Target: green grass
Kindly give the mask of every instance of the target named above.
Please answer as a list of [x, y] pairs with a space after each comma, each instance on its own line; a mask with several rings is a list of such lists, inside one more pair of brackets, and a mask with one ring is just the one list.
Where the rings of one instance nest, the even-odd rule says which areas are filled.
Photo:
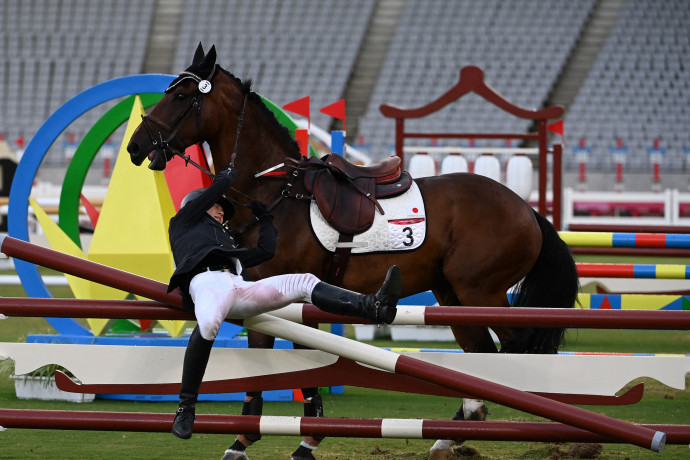
[[[197, 435], [185, 442], [165, 433], [103, 432], [11, 429], [0, 433], [0, 459], [30, 459], [37, 458], [79, 459], [124, 458], [136, 460], [183, 458], [220, 458], [225, 448], [232, 443], [234, 435]], [[458, 401], [448, 398], [403, 394], [347, 387], [344, 395], [323, 395], [327, 416], [448, 419], [457, 409]], [[383, 460], [404, 459], [425, 459], [432, 440], [328, 438], [316, 452], [319, 459], [352, 459], [367, 458]], [[690, 423], [690, 395], [686, 392], [665, 390], [658, 385], [652, 385], [642, 402], [630, 407], [591, 408], [598, 412], [636, 422], [653, 423]], [[97, 400], [85, 405], [70, 403], [20, 401], [15, 398], [13, 388], [6, 382], [0, 380], [0, 406], [7, 408], [149, 412], [173, 413], [176, 407], [175, 403], [147, 403]], [[475, 450], [481, 455], [472, 458], [493, 459], [517, 459], [560, 458], [557, 453], [565, 453], [571, 444], [512, 443], [467, 441], [466, 446]], [[688, 446], [667, 446], [662, 454], [655, 454], [638, 447], [621, 444], [606, 444], [600, 458], [619, 459], [685, 459], [688, 454]], [[296, 437], [264, 436], [263, 440], [249, 449], [251, 460], [287, 459], [300, 441]], [[264, 414], [295, 416], [302, 414], [301, 404], [293, 402], [265, 402]], [[199, 413], [240, 414], [240, 403], [202, 402], [199, 406]], [[534, 416], [492, 404], [490, 420], [539, 420]]]
[[[191, 440], [182, 441], [167, 433], [147, 433], [10, 429], [0, 433], [0, 459], [84, 459], [125, 458], [129, 460], [170, 459], [218, 459], [234, 439], [234, 435], [195, 435]], [[331, 417], [408, 418], [450, 419], [458, 408], [460, 402], [452, 398], [405, 394], [350, 387], [346, 387], [344, 395], [324, 395], [325, 415]], [[566, 337], [565, 351], [672, 353], [690, 353], [690, 331], [569, 330]], [[646, 385], [645, 396], [641, 402], [632, 406], [582, 406], [589, 410], [636, 423], [690, 424], [690, 391], [673, 390], [650, 379], [642, 379]], [[334, 460], [357, 459], [394, 460], [402, 459], [425, 460], [433, 440], [327, 438], [316, 452], [317, 458]], [[166, 402], [140, 402], [99, 400], [87, 404], [17, 400], [12, 382], [6, 375], [0, 375], [0, 408], [174, 413], [177, 404]], [[560, 444], [468, 441], [463, 455], [456, 458], [474, 459], [564, 459], [571, 443]], [[690, 455], [687, 445], [667, 445], [661, 455], [627, 444], [604, 444], [600, 459], [687, 459]], [[247, 451], [252, 460], [288, 459], [300, 441], [297, 437], [265, 436], [262, 440]], [[55, 332], [43, 318], [10, 318], [0, 322], [0, 341], [24, 341], [27, 334]], [[537, 417], [513, 409], [490, 403], [490, 421], [542, 420]], [[265, 402], [264, 415], [302, 416], [302, 404], [295, 402]], [[240, 402], [201, 402], [198, 408], [201, 414], [240, 414]], [[441, 348], [456, 348], [454, 343], [393, 342], [389, 340], [367, 342], [380, 347]], [[22, 288], [1, 287], [0, 296], [25, 296]], [[70, 297], [69, 291], [62, 288], [52, 288], [55, 297]]]

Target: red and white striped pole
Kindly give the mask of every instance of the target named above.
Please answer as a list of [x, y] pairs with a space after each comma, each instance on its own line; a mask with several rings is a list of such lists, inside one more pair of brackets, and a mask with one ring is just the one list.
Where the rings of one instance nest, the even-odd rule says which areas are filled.
[[[659, 452], [663, 449], [666, 439], [665, 433], [639, 426], [512, 388], [395, 353], [266, 314], [244, 319], [243, 324], [247, 328], [350, 359], [383, 370], [413, 377], [539, 416]], [[165, 284], [88, 261], [3, 235], [0, 238], [0, 250], [7, 255], [58, 270], [93, 281], [176, 306], [182, 303], [178, 292], [167, 293]]]
[[[201, 414], [195, 420], [194, 433], [219, 434], [245, 433], [250, 434], [374, 438], [424, 439], [451, 439], [529, 442], [619, 442], [615, 439], [553, 422], [503, 422], [414, 419], [299, 417]], [[7, 428], [115, 431], [154, 432], [169, 432], [172, 425], [174, 414], [157, 413], [134, 413], [91, 411], [0, 409], [0, 426]], [[690, 425], [640, 425], [647, 428], [661, 430], [668, 433], [668, 444], [690, 444]]]
[[[684, 330], [690, 328], [690, 311], [678, 310], [641, 310], [529, 308], [509, 309], [498, 307], [484, 307], [468, 306], [458, 307], [408, 306], [399, 307], [394, 325], [476, 325], [518, 327], [563, 327], [572, 328]], [[7, 297], [1, 297], [0, 302], [0, 313], [10, 317], [48, 317], [120, 319], [195, 320], [194, 315], [155, 301], [74, 299]], [[326, 313], [311, 304], [294, 304], [271, 313], [274, 316], [298, 323], [372, 324], [369, 320]]]

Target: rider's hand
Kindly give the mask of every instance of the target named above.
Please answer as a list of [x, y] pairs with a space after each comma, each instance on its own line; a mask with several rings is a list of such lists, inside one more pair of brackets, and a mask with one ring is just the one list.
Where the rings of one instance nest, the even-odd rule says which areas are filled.
[[257, 200], [253, 200], [250, 204], [250, 208], [252, 212], [257, 219], [260, 219], [265, 216], [270, 216], [270, 212], [265, 204]]
[[221, 170], [219, 174], [219, 176], [223, 175], [229, 177], [232, 183], [233, 182], [234, 183], [237, 178], [239, 174], [239, 171], [235, 168], [229, 165], [228, 166]]

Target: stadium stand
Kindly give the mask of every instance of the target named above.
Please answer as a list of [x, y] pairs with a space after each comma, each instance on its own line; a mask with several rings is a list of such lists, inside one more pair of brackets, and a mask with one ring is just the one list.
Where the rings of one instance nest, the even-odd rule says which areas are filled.
[[254, 89], [280, 105], [310, 95], [311, 121], [327, 130], [330, 126], [330, 118], [320, 113], [319, 109], [342, 98], [363, 39], [375, 2], [374, 0], [356, 0], [345, 2], [334, 0], [264, 0], [249, 2], [230, 2], [223, 0], [203, 0], [187, 3], [184, 8], [174, 63], [175, 73], [187, 67], [199, 40], [207, 47], [215, 43], [219, 56], [219, 62], [229, 71], [240, 78], [253, 78]]
[[[378, 107], [385, 102], [409, 108], [427, 104], [456, 83], [462, 66], [477, 65], [484, 69], [487, 83], [515, 104], [536, 109], [546, 104], [598, 6], [613, 0], [411, 0], [401, 1], [361, 0], [201, 0], [181, 3], [180, 20], [168, 73], [177, 73], [187, 66], [197, 43], [216, 44], [221, 64], [240, 78], [253, 77], [255, 89], [280, 105], [310, 95], [312, 123], [329, 130], [332, 120], [318, 109], [345, 96], [374, 22], [374, 15], [383, 4], [402, 9], [384, 58], [380, 64], [355, 134], [370, 146], [373, 160], [388, 155], [393, 141], [393, 121], [382, 116]], [[618, 0], [622, 5], [617, 21], [573, 103], [565, 107], [566, 169], [577, 169], [573, 149], [582, 137], [593, 151], [588, 171], [609, 170], [613, 167], [609, 148], [619, 136], [630, 149], [626, 170], [649, 171], [648, 149], [656, 138], [666, 151], [661, 171], [677, 171], [684, 168], [690, 141], [687, 128], [690, 124], [690, 77], [687, 63], [690, 50], [690, 1]], [[104, 3], [87, 0], [4, 0], [0, 7], [0, 132], [10, 141], [23, 136], [28, 141], [45, 119], [69, 98], [101, 81], [143, 72], [157, 10], [170, 5], [166, 0], [112, 0]], [[515, 119], [471, 94], [430, 117], [408, 123], [411, 129], [422, 131], [526, 132], [532, 128], [527, 121]], [[97, 107], [68, 128], [78, 140], [107, 107]], [[501, 141], [477, 141], [477, 146], [502, 146]], [[51, 154], [45, 161], [64, 164], [65, 158]]]
[[[688, 59], [690, 55], [690, 4], [683, 0], [656, 1], [652, 0], [629, 0], [625, 5], [603, 49], [599, 54], [593, 68], [565, 116], [566, 146], [578, 146], [581, 139], [585, 138], [586, 144], [592, 151], [589, 166], [591, 170], [611, 170], [614, 166], [610, 148], [615, 147], [618, 137], [628, 149], [625, 169], [632, 171], [650, 171], [650, 160], [647, 151], [652, 148], [655, 139], [659, 139], [659, 147], [667, 152], [663, 156], [662, 171], [677, 171], [683, 168], [686, 155], [684, 148], [690, 147], [690, 67]], [[573, 170], [575, 157], [568, 154], [566, 167]]]
[[[3, 0], [0, 4], [0, 113], [0, 129], [8, 140], [24, 137], [28, 141], [51, 113], [76, 94], [98, 83], [122, 76], [141, 73], [155, 0], [111, 0], [107, 2], [95, 2], [88, 0], [59, 0], [47, 2], [40, 0]], [[79, 139], [105, 111], [106, 107], [97, 107], [71, 125], [68, 133]], [[57, 163], [65, 161], [58, 155], [49, 154], [46, 163]]]
[[[539, 108], [543, 105], [581, 31], [595, 2], [590, 0], [576, 2], [519, 0], [507, 2], [492, 0], [478, 2], [470, 0], [413, 0], [407, 2], [381, 75], [360, 126], [360, 134], [375, 152], [390, 151], [394, 136], [393, 120], [382, 118], [378, 107], [384, 102], [408, 108], [418, 107], [431, 101], [457, 83], [460, 67], [476, 65], [484, 69], [487, 83], [514, 103], [527, 108]], [[470, 93], [459, 102], [443, 109], [432, 116], [416, 121], [407, 121], [411, 130], [423, 132], [443, 131], [466, 132], [527, 132], [530, 127], [528, 121], [518, 120]], [[478, 146], [503, 146], [500, 141], [477, 141]]]

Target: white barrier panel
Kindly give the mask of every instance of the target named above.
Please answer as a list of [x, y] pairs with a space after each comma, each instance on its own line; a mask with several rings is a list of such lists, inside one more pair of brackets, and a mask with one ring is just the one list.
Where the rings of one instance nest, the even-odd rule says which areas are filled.
[[482, 154], [476, 159], [474, 167], [474, 173], [480, 175], [490, 178], [500, 183], [501, 170], [500, 172], [500, 163], [497, 158], [490, 154]]
[[[690, 194], [680, 194], [675, 191], [668, 189], [661, 193], [631, 192], [620, 193], [616, 192], [579, 192], [569, 188], [565, 188], [563, 194], [563, 228], [567, 229], [572, 224], [623, 225], [657, 225], [661, 226], [678, 225], [690, 221], [690, 219], [679, 219], [679, 206], [682, 198], [685, 202], [690, 201]], [[575, 204], [579, 203], [599, 203], [603, 206], [614, 203], [645, 204], [663, 206], [663, 217], [631, 216], [575, 216]]]
[[430, 156], [423, 153], [418, 153], [411, 158], [409, 162], [408, 171], [413, 178], [417, 178], [435, 176], [436, 174], [436, 165], [434, 159]]
[[442, 162], [441, 169], [441, 174], [460, 173], [464, 173], [468, 172], [468, 165], [467, 161], [464, 157], [459, 154], [455, 153], [451, 153], [444, 158]]
[[672, 220], [675, 225], [690, 225], [690, 217], [681, 217], [680, 212], [681, 204], [686, 204], [690, 205], [690, 193], [682, 193], [675, 189], [671, 189], [672, 203]]
[[528, 199], [532, 190], [532, 182], [533, 170], [531, 161], [526, 155], [520, 154], [511, 157], [508, 161], [506, 167], [506, 186], [518, 195], [524, 200]]
[[[567, 354], [545, 355], [445, 352], [401, 352], [400, 355], [410, 357], [524, 391], [550, 393], [613, 396], [630, 382], [641, 377], [651, 377], [671, 388], [685, 390], [686, 374], [690, 372], [690, 356], [571, 355]], [[72, 372], [84, 385], [105, 384], [137, 384], [158, 385], [179, 382], [185, 347], [120, 346], [27, 343], [0, 343], [0, 358], [14, 359], [16, 375], [29, 372], [48, 364], [59, 364]], [[281, 350], [213, 348], [204, 381], [230, 380], [317, 369], [332, 365], [338, 360], [338, 356], [318, 350]]]

